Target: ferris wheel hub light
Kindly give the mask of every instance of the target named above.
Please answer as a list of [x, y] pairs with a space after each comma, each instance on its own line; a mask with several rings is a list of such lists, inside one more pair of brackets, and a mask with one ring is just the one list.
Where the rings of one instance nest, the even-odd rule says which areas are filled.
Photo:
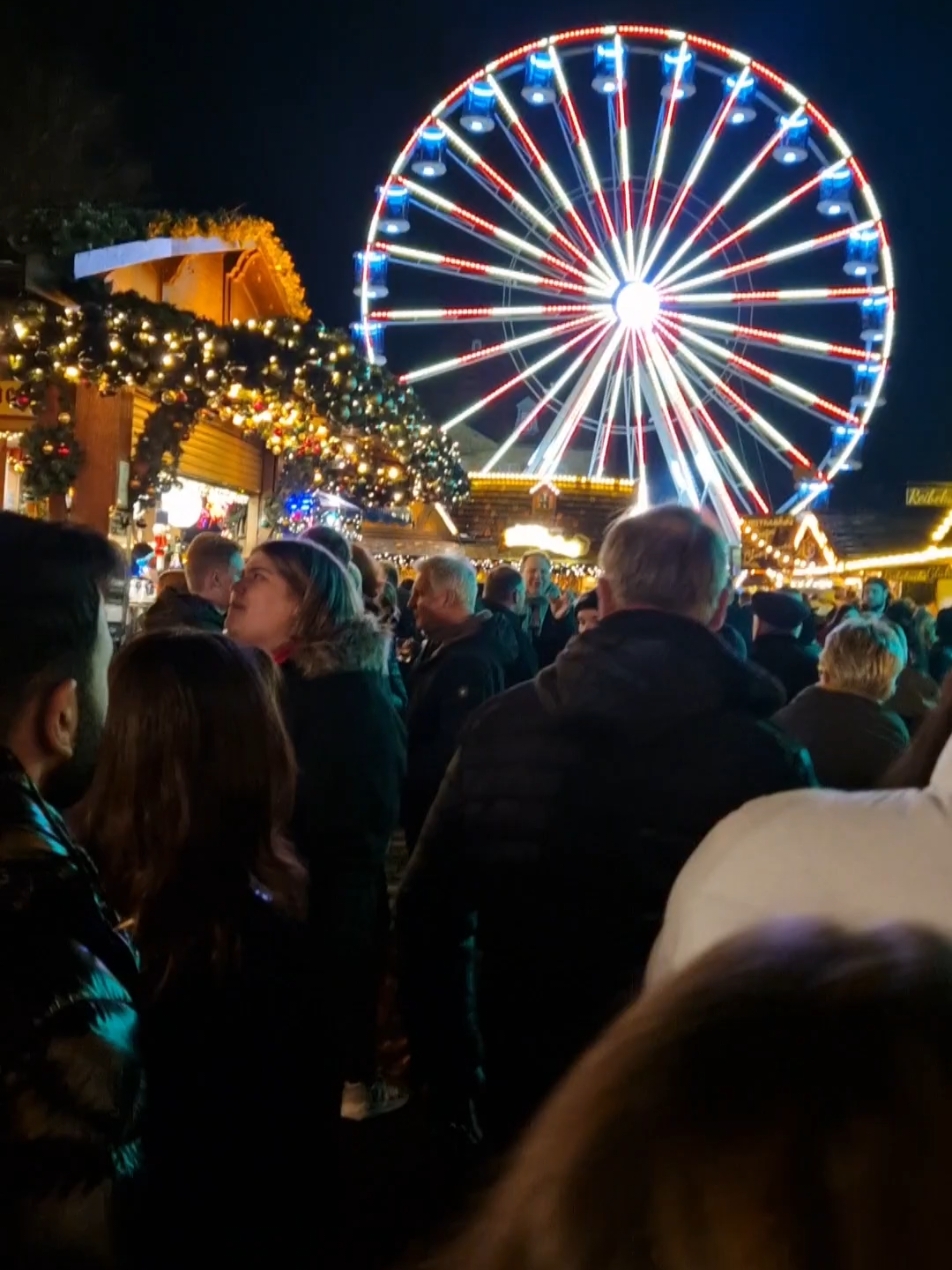
[[619, 323], [627, 329], [636, 331], [650, 328], [657, 317], [660, 309], [660, 298], [655, 288], [648, 283], [637, 281], [624, 284], [616, 294], [613, 305]]

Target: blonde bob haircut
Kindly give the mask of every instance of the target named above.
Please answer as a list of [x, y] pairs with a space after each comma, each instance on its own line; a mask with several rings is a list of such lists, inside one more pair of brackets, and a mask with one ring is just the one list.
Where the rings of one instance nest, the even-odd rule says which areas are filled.
[[905, 665], [905, 653], [900, 635], [890, 622], [874, 620], [852, 619], [841, 624], [829, 634], [819, 659], [819, 668], [824, 686], [843, 692], [852, 693], [880, 703], [889, 699], [894, 694], [896, 679]]

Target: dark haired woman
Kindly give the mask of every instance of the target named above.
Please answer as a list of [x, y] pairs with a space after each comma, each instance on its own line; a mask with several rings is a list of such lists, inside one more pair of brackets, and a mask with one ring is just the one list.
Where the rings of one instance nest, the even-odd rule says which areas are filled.
[[286, 719], [300, 771], [291, 834], [311, 873], [311, 921], [321, 968], [329, 974], [345, 1084], [342, 1114], [353, 1120], [402, 1106], [407, 1099], [376, 1078], [377, 1006], [389, 924], [385, 870], [387, 848], [398, 818], [405, 763], [405, 735], [387, 687], [388, 638], [373, 616], [364, 612], [361, 596], [340, 563], [321, 547], [299, 540], [271, 541], [252, 552], [240, 583], [235, 588], [227, 621], [228, 632], [241, 642], [269, 652], [282, 667]]
[[859, 934], [806, 922], [754, 930], [715, 949], [659, 991], [648, 992], [616, 1021], [571, 1073], [535, 1122], [477, 1220], [436, 1265], [441, 1270], [822, 1270], [945, 1270], [949, 1264], [948, 1185], [952, 1170], [952, 947], [935, 933], [900, 927]]
[[275, 698], [251, 656], [225, 637], [183, 631], [146, 634], [127, 646], [113, 663], [109, 715], [95, 779], [85, 812], [85, 836], [102, 872], [104, 887], [135, 940], [142, 960], [142, 1040], [148, 1092], [145, 1136], [148, 1221], [143, 1229], [146, 1259], [161, 1267], [188, 1261], [187, 1254], [273, 1254], [276, 1246], [294, 1252], [299, 1207], [311, 1202], [311, 1179], [302, 1177], [300, 1155], [325, 1159], [332, 1151], [336, 1113], [333, 1068], [323, 1075], [328, 1047], [320, 1038], [326, 1022], [307, 972], [302, 934], [307, 874], [279, 832], [291, 813], [295, 761]]

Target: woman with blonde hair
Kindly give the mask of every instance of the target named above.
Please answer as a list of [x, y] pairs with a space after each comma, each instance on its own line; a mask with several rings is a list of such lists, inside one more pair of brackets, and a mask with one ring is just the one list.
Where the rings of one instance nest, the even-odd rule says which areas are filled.
[[757, 930], [719, 947], [661, 990], [647, 994], [618, 1019], [575, 1068], [536, 1121], [474, 1224], [437, 1264], [440, 1270], [842, 1270], [944, 1270], [948, 1265], [948, 1182], [952, 1172], [952, 948], [940, 935], [902, 926], [856, 935], [826, 925], [791, 923]]
[[297, 761], [298, 781], [290, 834], [310, 870], [311, 921], [321, 969], [328, 975], [344, 1084], [343, 1115], [356, 1120], [398, 1107], [406, 1101], [376, 1077], [376, 1012], [389, 920], [385, 872], [386, 851], [399, 817], [406, 748], [404, 729], [392, 705], [387, 679], [388, 637], [373, 616], [365, 613], [362, 598], [342, 565], [322, 547], [300, 540], [276, 540], [257, 547], [248, 560], [242, 580], [234, 588], [226, 629], [233, 638], [269, 653], [282, 670], [285, 718]]

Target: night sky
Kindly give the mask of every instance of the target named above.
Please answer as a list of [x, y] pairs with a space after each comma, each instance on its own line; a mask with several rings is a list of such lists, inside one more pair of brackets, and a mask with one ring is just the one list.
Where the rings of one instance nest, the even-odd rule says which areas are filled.
[[198, 210], [240, 206], [272, 220], [299, 266], [316, 316], [338, 325], [354, 319], [351, 254], [362, 243], [374, 189], [413, 126], [435, 100], [473, 69], [526, 39], [586, 23], [626, 20], [669, 24], [721, 39], [773, 65], [811, 96], [841, 130], [864, 165], [883, 207], [896, 255], [899, 313], [893, 372], [866, 451], [866, 470], [835, 493], [835, 506], [895, 503], [907, 479], [952, 478], [952, 421], [948, 410], [952, 380], [952, 270], [949, 57], [952, 18], [911, 0], [850, 4], [837, 0], [801, 0], [757, 5], [736, 0], [647, 0], [636, 7], [577, 0], [403, 0], [334, 0], [330, 2], [171, 0], [153, 5], [99, 1], [58, 11], [51, 0], [28, 6], [32, 36], [62, 44], [62, 56], [80, 61], [89, 77], [121, 99], [130, 149], [153, 167], [153, 205]]

